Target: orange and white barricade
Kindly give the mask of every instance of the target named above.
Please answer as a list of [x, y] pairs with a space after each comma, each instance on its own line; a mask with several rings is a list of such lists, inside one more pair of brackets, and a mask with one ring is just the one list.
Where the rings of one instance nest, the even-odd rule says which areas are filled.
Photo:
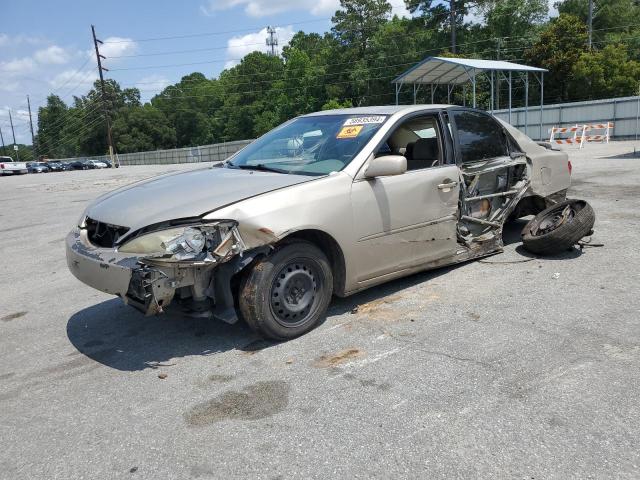
[[[571, 144], [578, 145], [581, 149], [585, 142], [596, 142], [609, 143], [611, 131], [614, 127], [613, 121], [601, 124], [591, 124], [575, 125], [571, 127], [552, 127], [550, 130], [550, 143], [563, 144]], [[559, 138], [559, 135], [573, 133], [572, 138]], [[594, 134], [589, 133], [594, 130], [602, 130], [602, 133]]]

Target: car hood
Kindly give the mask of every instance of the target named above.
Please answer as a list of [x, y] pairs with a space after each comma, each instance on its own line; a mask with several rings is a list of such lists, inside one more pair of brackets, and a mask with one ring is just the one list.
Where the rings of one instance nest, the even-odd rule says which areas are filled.
[[127, 227], [131, 233], [141, 228], [158, 223], [176, 219], [196, 217], [250, 197], [285, 187], [312, 180], [317, 177], [215, 167], [164, 175], [132, 184], [101, 196], [88, 207], [84, 215], [101, 222]]

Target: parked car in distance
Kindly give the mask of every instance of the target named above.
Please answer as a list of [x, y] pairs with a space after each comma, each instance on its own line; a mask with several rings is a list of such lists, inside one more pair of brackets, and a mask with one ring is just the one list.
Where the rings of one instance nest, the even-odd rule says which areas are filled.
[[50, 169], [45, 162], [31, 162], [27, 163], [27, 168], [30, 174], [31, 173], [47, 173], [51, 170]]
[[86, 170], [95, 168], [93, 165], [89, 164], [87, 160], [74, 160], [74, 161], [68, 163], [70, 171], [71, 170]]
[[92, 165], [92, 168], [102, 169], [103, 168], [108, 168], [108, 164], [103, 161], [95, 160], [87, 160], [88, 165]]
[[51, 172], [59, 172], [64, 170], [64, 166], [63, 166], [62, 162], [56, 161], [48, 161], [46, 163]]
[[333, 294], [342, 297], [411, 273], [480, 258], [503, 251], [503, 226], [508, 220], [536, 214], [523, 230], [523, 246], [532, 252], [546, 254], [563, 252], [592, 231], [595, 213], [585, 201], [565, 199], [571, 180], [571, 165], [566, 152], [548, 149], [484, 111], [451, 105], [376, 106], [333, 110], [302, 115], [270, 131], [223, 162], [214, 166], [155, 178], [121, 188], [96, 199], [86, 209], [66, 239], [67, 265], [79, 280], [103, 292], [113, 294], [147, 315], [161, 313], [172, 301], [186, 311], [232, 323], [241, 318], [263, 336], [283, 341], [303, 334], [321, 323]]
[[24, 174], [28, 173], [28, 168], [25, 162], [14, 162], [12, 158], [8, 156], [0, 156], [0, 175], [15, 175]]
[[113, 165], [110, 160], [105, 159], [100, 161], [104, 163], [105, 163], [107, 167], [108, 168], [112, 168], [113, 166]]

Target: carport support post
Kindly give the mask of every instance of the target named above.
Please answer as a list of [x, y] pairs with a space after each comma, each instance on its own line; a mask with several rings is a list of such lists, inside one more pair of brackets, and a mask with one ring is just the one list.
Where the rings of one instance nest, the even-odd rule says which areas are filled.
[[510, 70], [508, 79], [509, 89], [508, 101], [509, 103], [508, 107], [509, 111], [508, 116], [510, 125], [512, 122], [512, 73]]
[[540, 105], [540, 139], [542, 142], [543, 138], [543, 117], [544, 95], [544, 72], [540, 73], [541, 77], [540, 84], [541, 84]]
[[434, 88], [434, 84], [432, 84], [430, 85], [431, 95], [431, 104], [435, 103], [434, 102], [434, 92], [435, 94]]
[[413, 83], [413, 103], [414, 105], [418, 102], [416, 102], [417, 94], [417, 90], [416, 85], [417, 84]]
[[525, 134], [528, 135], [528, 110], [529, 82], [529, 75], [527, 71], [525, 74]]
[[398, 105], [399, 103], [399, 94], [402, 84], [402, 82], [400, 82], [395, 84], [395, 104]]
[[472, 80], [473, 98], [473, 108], [476, 108], [476, 80], [475, 71]]
[[490, 72], [490, 89], [491, 93], [490, 104], [490, 110], [492, 114], [494, 111], [494, 72], [492, 69]]

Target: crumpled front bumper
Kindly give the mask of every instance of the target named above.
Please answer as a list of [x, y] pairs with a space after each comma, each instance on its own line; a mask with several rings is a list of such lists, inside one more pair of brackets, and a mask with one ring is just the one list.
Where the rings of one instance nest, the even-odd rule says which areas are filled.
[[124, 297], [128, 291], [133, 268], [137, 268], [138, 258], [129, 254], [121, 254], [112, 249], [98, 248], [89, 243], [86, 230], [75, 228], [68, 235], [66, 239], [66, 255], [68, 268], [74, 276], [84, 283], [103, 292]]
[[170, 267], [166, 268], [151, 267], [141, 263], [141, 258], [130, 254], [119, 253], [113, 249], [95, 247], [88, 240], [86, 230], [75, 228], [68, 235], [66, 239], [66, 254], [68, 267], [74, 276], [84, 283], [98, 290], [121, 297], [124, 301], [147, 315], [160, 313], [163, 309], [173, 298], [176, 288], [188, 283], [192, 278], [188, 270], [176, 272], [180, 269]]

